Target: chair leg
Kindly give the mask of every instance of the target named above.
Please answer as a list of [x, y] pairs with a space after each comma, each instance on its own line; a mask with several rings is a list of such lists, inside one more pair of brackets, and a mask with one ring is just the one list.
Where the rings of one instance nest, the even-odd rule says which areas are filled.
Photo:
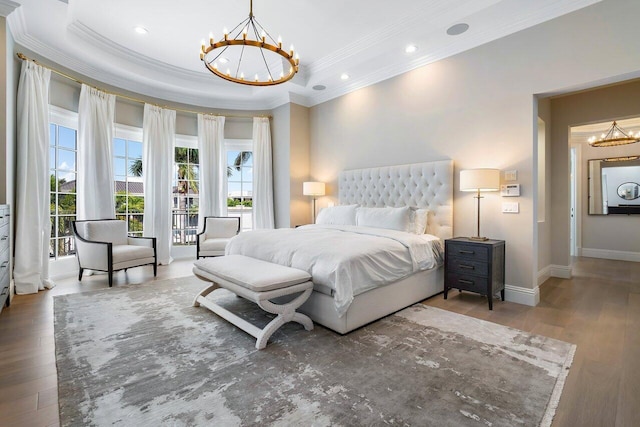
[[108, 277], [109, 287], [112, 287], [113, 283], [113, 270], [111, 267], [108, 272]]
[[153, 267], [154, 277], [158, 276], [157, 275], [157, 262], [158, 261], [154, 262]]
[[82, 280], [83, 272], [84, 269], [80, 267], [79, 269], [79, 273], [78, 280], [80, 281]]

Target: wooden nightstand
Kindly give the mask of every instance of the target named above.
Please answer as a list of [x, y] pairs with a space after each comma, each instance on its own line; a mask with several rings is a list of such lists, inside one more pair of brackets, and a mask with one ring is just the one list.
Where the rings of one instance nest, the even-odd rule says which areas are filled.
[[487, 296], [489, 309], [493, 309], [493, 296], [500, 290], [502, 302], [504, 301], [505, 269], [505, 240], [494, 240], [478, 241], [463, 237], [445, 240], [445, 277], [444, 298], [447, 299], [448, 291], [453, 288], [474, 292]]

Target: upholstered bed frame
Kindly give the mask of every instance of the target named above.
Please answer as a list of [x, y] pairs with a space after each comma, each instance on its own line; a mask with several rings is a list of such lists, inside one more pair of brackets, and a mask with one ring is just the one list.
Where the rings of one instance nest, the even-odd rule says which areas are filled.
[[[339, 174], [339, 204], [357, 204], [368, 207], [379, 207], [390, 206], [394, 207], [409, 206], [429, 209], [427, 232], [442, 239], [451, 238], [453, 233], [453, 161], [446, 160], [433, 162], [346, 171]], [[443, 266], [434, 269], [416, 273], [397, 282], [371, 290], [356, 296], [344, 317], [338, 317], [334, 304], [333, 297], [321, 292], [313, 292], [310, 299], [298, 310], [308, 315], [316, 322], [337, 332], [344, 334], [362, 326], [443, 291]]]

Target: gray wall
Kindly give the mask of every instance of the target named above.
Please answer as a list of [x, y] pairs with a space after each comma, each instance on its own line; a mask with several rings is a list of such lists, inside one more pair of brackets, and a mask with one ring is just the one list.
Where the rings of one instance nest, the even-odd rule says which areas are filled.
[[[518, 181], [521, 185], [520, 214], [500, 214], [501, 197], [490, 193], [483, 201], [482, 234], [507, 240], [507, 284], [530, 288], [535, 285], [537, 249], [534, 237], [534, 147], [537, 131], [537, 111], [534, 94], [549, 93], [634, 72], [640, 71], [640, 28], [635, 22], [640, 14], [640, 2], [606, 0], [600, 3], [439, 62], [426, 66], [311, 108], [311, 176], [335, 185], [340, 170], [452, 158], [455, 163], [455, 187], [454, 233], [463, 236], [473, 234], [475, 216], [472, 194], [458, 192], [458, 174], [461, 169], [484, 167], [518, 170]], [[610, 57], [612, 47], [616, 48], [616, 61], [603, 60]]]
[[[580, 125], [636, 116], [640, 116], [640, 81], [633, 81], [625, 84], [621, 84], [551, 99], [552, 123], [552, 152], [553, 160], [552, 169], [553, 191], [552, 195], [553, 211], [553, 223], [552, 234], [554, 238], [554, 244], [552, 248], [552, 264], [569, 265], [569, 218], [570, 202], [569, 157], [570, 127]], [[579, 195], [581, 227], [578, 231], [581, 237], [578, 241], [582, 248], [640, 252], [640, 229], [638, 216], [606, 216], [588, 215], [588, 201], [587, 194], [588, 182], [587, 159], [640, 155], [640, 148], [636, 144], [614, 147], [593, 148], [584, 143], [580, 148], [579, 177], [581, 185]]]
[[[539, 168], [537, 174], [544, 174], [544, 188], [538, 188], [538, 193], [543, 195], [542, 199], [536, 200], [537, 204], [543, 204], [543, 219], [539, 214], [535, 221], [535, 225], [537, 226], [538, 252], [537, 274], [551, 264], [551, 206], [550, 199], [552, 184], [549, 173], [551, 170], [551, 104], [549, 99], [540, 99], [538, 102], [538, 118], [544, 122], [544, 159], [540, 158], [542, 153], [538, 152], [537, 155]], [[538, 151], [538, 139], [535, 139], [534, 150]]]

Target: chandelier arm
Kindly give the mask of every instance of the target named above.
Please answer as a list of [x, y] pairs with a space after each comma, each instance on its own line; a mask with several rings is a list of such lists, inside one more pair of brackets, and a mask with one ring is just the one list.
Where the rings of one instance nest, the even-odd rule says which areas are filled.
[[261, 30], [265, 32], [265, 35], [269, 37], [269, 39], [271, 39], [272, 44], [277, 45], [278, 43], [264, 27], [260, 24], [258, 20], [254, 18], [254, 20], [257, 25]]
[[244, 28], [246, 25], [247, 21], [251, 20], [249, 19], [251, 18], [246, 18], [235, 27], [228, 33], [231, 38], [237, 39], [238, 36], [242, 33], [242, 29], [234, 36], [232, 35], [234, 31], [240, 27]]
[[241, 49], [240, 58], [239, 58], [237, 67], [235, 75], [236, 79], [238, 78], [238, 72], [242, 62], [245, 46], [243, 45]]
[[267, 72], [271, 81], [274, 81], [271, 71], [267, 63], [266, 58], [264, 54], [264, 50], [260, 48], [260, 52], [263, 59], [263, 61], [267, 70]]
[[216, 61], [229, 47], [230, 46], [225, 46], [218, 55], [214, 57], [211, 61], [206, 61], [210, 64]]

